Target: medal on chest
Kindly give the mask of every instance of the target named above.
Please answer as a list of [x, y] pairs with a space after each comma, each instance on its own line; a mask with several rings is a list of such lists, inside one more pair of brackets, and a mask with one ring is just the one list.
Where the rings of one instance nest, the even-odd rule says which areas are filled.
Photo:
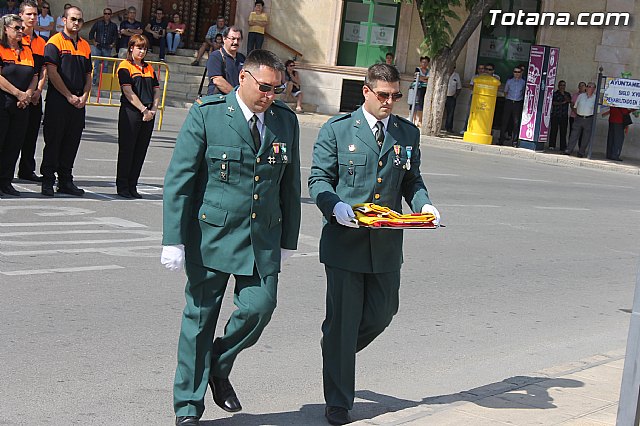
[[407, 158], [406, 163], [406, 170], [410, 170], [411, 166], [412, 148], [413, 147], [407, 146], [406, 149]]
[[400, 166], [401, 162], [400, 156], [401, 150], [401, 146], [399, 145], [394, 145], [393, 148], [395, 153], [395, 157], [393, 161], [394, 165], [396, 166]]

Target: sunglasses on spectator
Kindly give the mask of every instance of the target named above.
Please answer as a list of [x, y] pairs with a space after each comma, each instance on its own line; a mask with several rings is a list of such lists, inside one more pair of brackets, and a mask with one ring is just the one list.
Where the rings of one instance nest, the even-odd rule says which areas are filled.
[[11, 28], [16, 31], [19, 32], [23, 31], [25, 27], [23, 26], [15, 25], [17, 26], [9, 26], [7, 27]]
[[67, 18], [73, 22], [77, 22], [81, 24], [84, 23], [84, 19], [83, 18], [69, 17], [70, 18]]
[[232, 42], [235, 41], [240, 41], [243, 39], [240, 37], [224, 37], [226, 38], [232, 41]]
[[42, 6], [42, 9], [50, 9], [49, 6]]
[[387, 102], [391, 97], [392, 102], [397, 102], [398, 100], [402, 98], [403, 94], [400, 92], [393, 93], [381, 92], [377, 92], [372, 88], [369, 86], [367, 86], [371, 91], [377, 98], [381, 103]]
[[244, 70], [244, 72], [250, 75], [255, 81], [258, 85], [259, 92], [268, 93], [272, 91], [276, 94], [280, 94], [284, 92], [285, 88], [284, 86], [273, 86], [268, 84], [262, 83], [261, 83], [254, 77], [250, 71], [246, 70]]
[[519, 74], [523, 72], [520, 70], [513, 70], [513, 73], [516, 73]]
[[103, 15], [112, 15], [112, 12], [103, 12]]

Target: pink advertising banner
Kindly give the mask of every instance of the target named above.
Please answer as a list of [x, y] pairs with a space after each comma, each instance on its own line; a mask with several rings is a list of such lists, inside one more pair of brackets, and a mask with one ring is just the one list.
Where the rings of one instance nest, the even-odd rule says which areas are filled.
[[544, 88], [544, 99], [542, 111], [542, 116], [540, 122], [540, 128], [537, 142], [542, 143], [546, 143], [548, 140], [550, 125], [550, 118], [552, 107], [554, 88], [555, 90], [559, 55], [559, 48], [550, 48], [549, 51], [547, 70], [546, 84]]
[[519, 136], [520, 140], [533, 141], [535, 137], [536, 120], [538, 111], [538, 106], [540, 94], [540, 84], [542, 80], [542, 75], [544, 63], [545, 49], [543, 46], [532, 45], [530, 49], [530, 53], [529, 64], [527, 74], [527, 80], [525, 88], [524, 104], [523, 109]]

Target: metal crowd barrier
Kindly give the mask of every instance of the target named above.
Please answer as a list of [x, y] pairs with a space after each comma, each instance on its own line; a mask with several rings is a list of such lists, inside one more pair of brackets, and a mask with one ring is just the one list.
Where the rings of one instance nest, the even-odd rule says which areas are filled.
[[[107, 64], [107, 72], [103, 72], [103, 66], [100, 62], [98, 67], [94, 67], [92, 74], [92, 80], [96, 70], [98, 73], [98, 82], [96, 87], [96, 96], [93, 95], [93, 88], [88, 100], [87, 105], [99, 106], [116, 107], [120, 107], [120, 98], [122, 94], [117, 75], [117, 70], [119, 63], [126, 59], [98, 56], [92, 56], [92, 62], [103, 61]], [[170, 75], [170, 71], [168, 65], [162, 62], [149, 61], [145, 61], [153, 66], [156, 72], [156, 75], [161, 86], [162, 93], [158, 109], [159, 113], [157, 130], [161, 130], [164, 115], [167, 86]], [[107, 92], [106, 96], [103, 92]]]

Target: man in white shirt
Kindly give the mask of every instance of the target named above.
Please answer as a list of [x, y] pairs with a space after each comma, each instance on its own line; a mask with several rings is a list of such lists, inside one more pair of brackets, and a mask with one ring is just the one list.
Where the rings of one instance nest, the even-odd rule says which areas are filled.
[[459, 74], [455, 70], [454, 66], [454, 70], [451, 75], [448, 82], [447, 93], [447, 97], [445, 105], [446, 116], [445, 129], [448, 133], [453, 133], [453, 123], [454, 115], [456, 104], [456, 100], [462, 88], [461, 81]]
[[596, 86], [594, 82], [588, 82], [585, 94], [581, 93], [576, 100], [573, 109], [576, 113], [576, 117], [572, 126], [570, 140], [565, 154], [570, 155], [574, 149], [581, 137], [583, 142], [578, 151], [577, 155], [580, 159], [585, 156], [585, 153], [589, 146], [593, 123], [593, 117], [596, 100], [595, 90]]

